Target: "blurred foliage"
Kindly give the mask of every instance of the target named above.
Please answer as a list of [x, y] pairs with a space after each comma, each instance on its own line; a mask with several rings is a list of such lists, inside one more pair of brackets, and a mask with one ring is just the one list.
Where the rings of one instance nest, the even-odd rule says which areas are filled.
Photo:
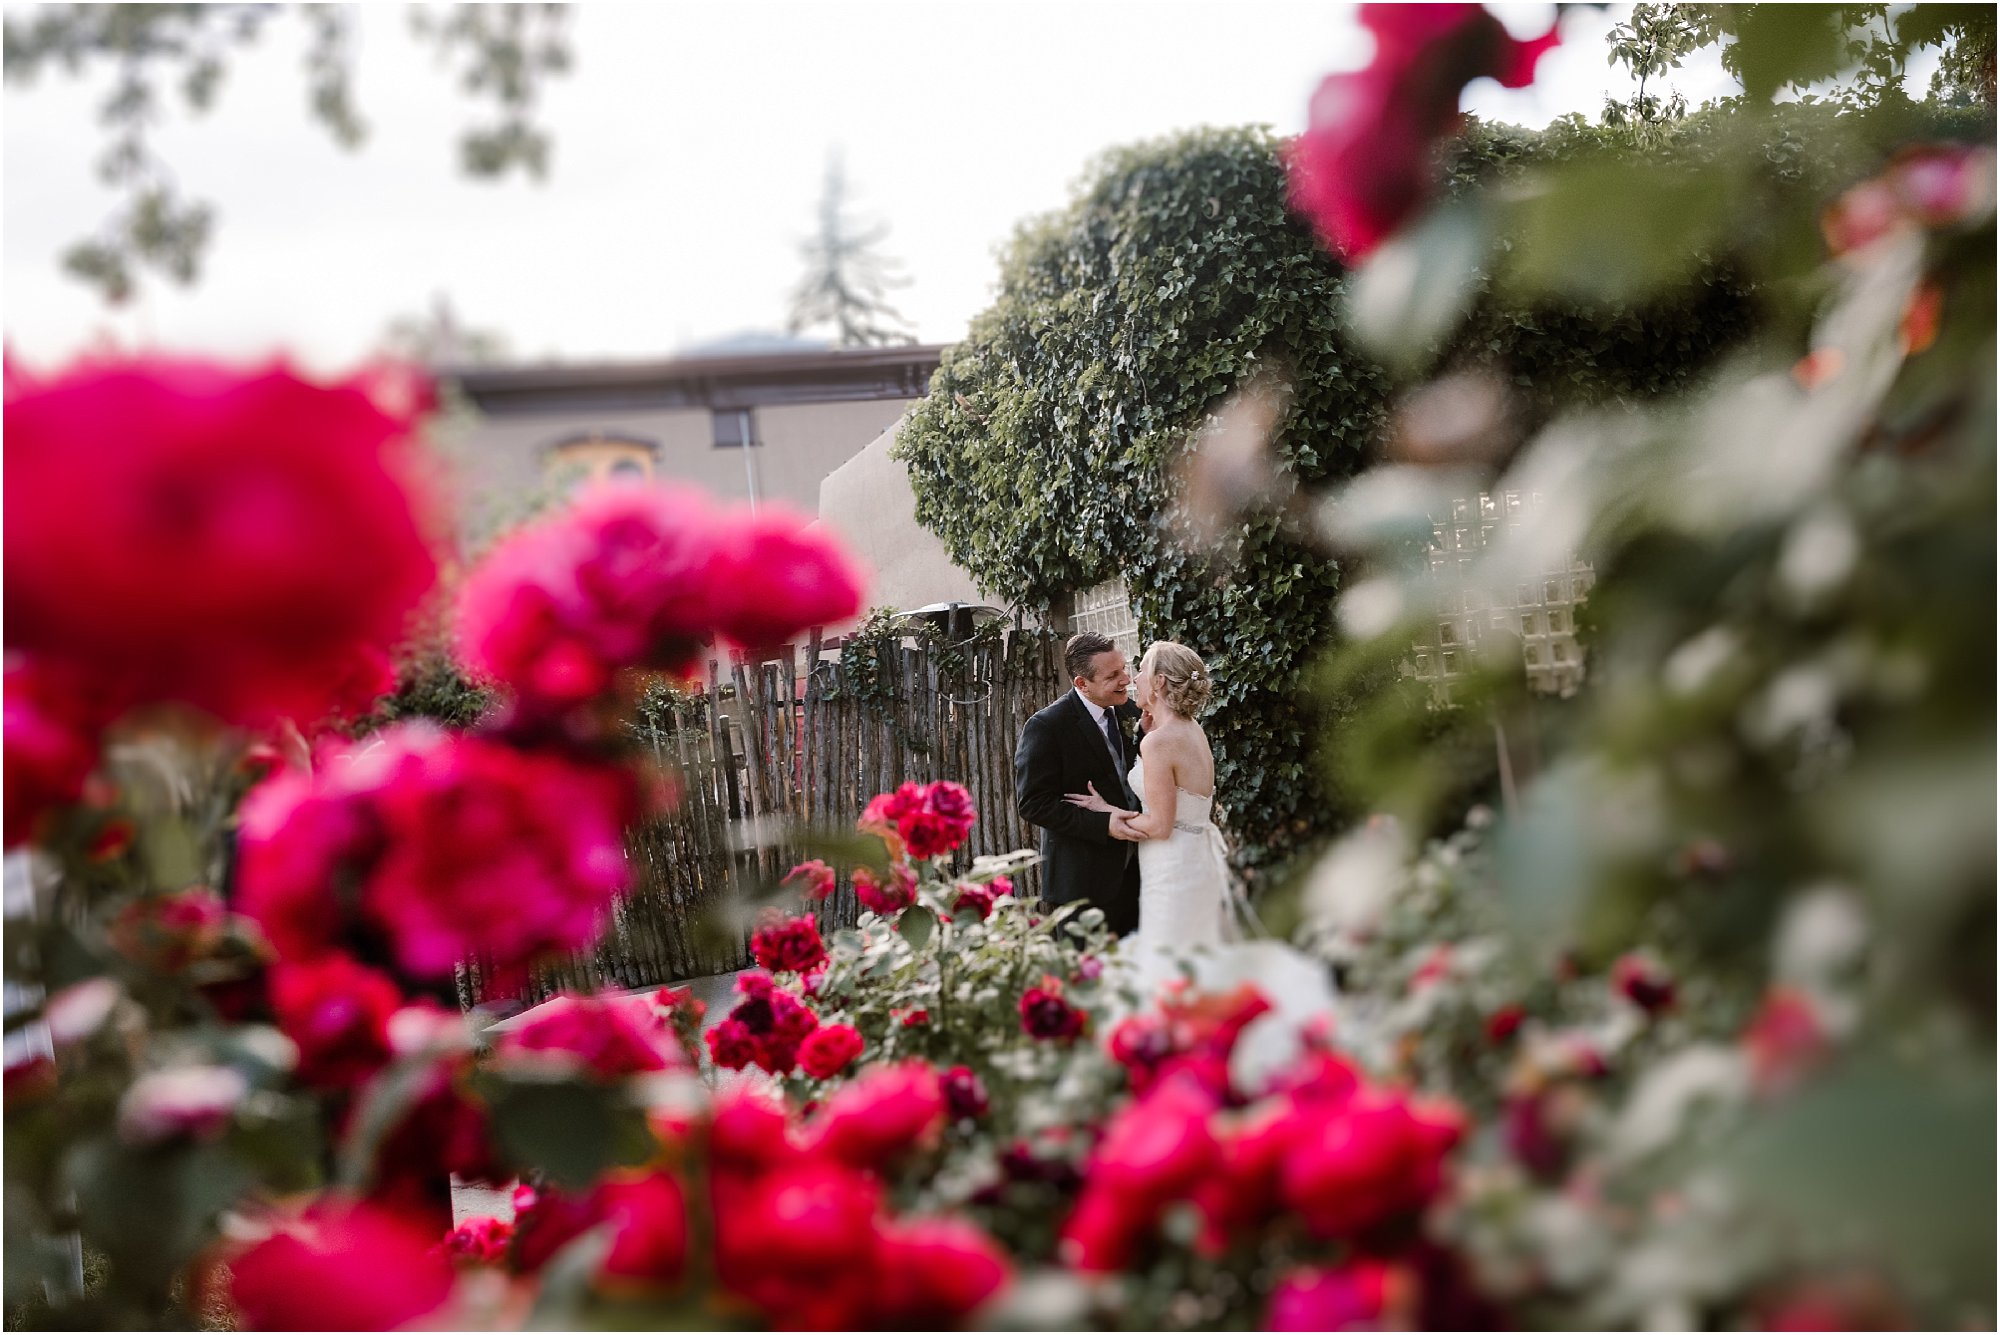
[[[1725, 1328], [1803, 1320], [1939, 1327], [1992, 1322], [1994, 1048], [1995, 233], [1991, 106], [1913, 105], [1879, 87], [1903, 68], [1864, 41], [1804, 42], [1804, 27], [1843, 32], [1828, 7], [1718, 9], [1715, 22], [1753, 95], [1677, 119], [1592, 131], [1573, 117], [1536, 138], [1476, 127], [1454, 158], [1459, 233], [1497, 238], [1473, 263], [1435, 217], [1383, 251], [1354, 281], [1357, 327], [1378, 354], [1441, 379], [1462, 372], [1497, 320], [1496, 304], [1596, 311], [1724, 283], [1750, 303], [1733, 347], [1678, 394], [1549, 395], [1546, 375], [1516, 382], [1485, 426], [1493, 448], [1443, 459], [1408, 448], [1414, 394], [1398, 407], [1382, 465], [1319, 501], [1329, 534], [1371, 577], [1345, 590], [1340, 618], [1355, 634], [1315, 669], [1326, 688], [1360, 700], [1324, 762], [1388, 815], [1350, 834], [1287, 888], [1303, 938], [1339, 968], [1371, 1059], [1483, 1110], [1486, 1122], [1450, 1232], [1525, 1326]], [[1579, 622], [1589, 678], [1574, 702], [1524, 700], [1516, 643], [1496, 636], [1447, 710], [1393, 672], [1418, 629], [1457, 612], [1456, 587], [1506, 591], [1575, 553], [1597, 576]], [[1534, 521], [1500, 531], [1448, 585], [1433, 578], [1422, 541], [1447, 498], [1508, 491], [1544, 497]], [[1533, 737], [1501, 812], [1466, 804], [1498, 763], [1494, 729]], [[1833, 95], [1770, 106], [1761, 98], [1835, 75]], [[1420, 337], [1431, 311], [1469, 311], [1442, 339]], [[1880, 25], [1907, 35], [1922, 7]], [[1644, 156], [1606, 152], [1622, 133]]]
[[[214, 208], [180, 192], [169, 163], [156, 152], [151, 136], [165, 121], [176, 90], [185, 111], [198, 116], [214, 104], [229, 65], [257, 42], [273, 19], [288, 7], [308, 33], [305, 91], [308, 112], [344, 150], [360, 146], [369, 130], [352, 101], [355, 8], [328, 4], [230, 4], [48, 4], [4, 20], [4, 73], [9, 85], [27, 85], [51, 67], [74, 79], [103, 66], [115, 71], [97, 114], [107, 141], [95, 161], [96, 176], [124, 200], [96, 233], [65, 250], [62, 267], [115, 306], [129, 300], [147, 269], [185, 286], [196, 281], [213, 234]], [[463, 169], [472, 177], [501, 177], [517, 166], [538, 178], [546, 174], [550, 140], [531, 120], [542, 81], [569, 68], [565, 8], [556, 4], [460, 4], [435, 17], [423, 5], [410, 8], [411, 31], [436, 48], [440, 62], [459, 65], [458, 83], [468, 96], [493, 102], [498, 122], [464, 130], [460, 144]]]

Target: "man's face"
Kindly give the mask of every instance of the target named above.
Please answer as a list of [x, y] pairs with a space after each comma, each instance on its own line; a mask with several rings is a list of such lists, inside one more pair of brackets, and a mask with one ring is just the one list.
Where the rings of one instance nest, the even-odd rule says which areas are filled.
[[1075, 677], [1074, 683], [1081, 694], [1093, 704], [1101, 708], [1112, 708], [1126, 703], [1131, 680], [1125, 657], [1121, 651], [1112, 649], [1093, 656], [1090, 661], [1091, 675]]

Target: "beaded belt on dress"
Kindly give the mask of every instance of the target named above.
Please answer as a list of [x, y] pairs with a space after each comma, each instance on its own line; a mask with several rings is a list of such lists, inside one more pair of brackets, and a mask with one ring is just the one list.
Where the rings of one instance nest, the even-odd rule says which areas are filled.
[[1211, 828], [1211, 822], [1191, 823], [1176, 820], [1173, 828], [1180, 831], [1194, 833], [1199, 833], [1206, 829]]

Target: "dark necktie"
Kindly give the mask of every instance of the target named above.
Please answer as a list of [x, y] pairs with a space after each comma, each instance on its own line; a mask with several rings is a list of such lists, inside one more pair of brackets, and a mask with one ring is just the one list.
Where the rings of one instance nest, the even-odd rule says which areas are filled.
[[[1103, 714], [1104, 729], [1111, 752], [1120, 767], [1123, 763], [1123, 754], [1115, 723], [1114, 713], [1108, 709]], [[1119, 776], [1122, 784], [1123, 778], [1122, 772]]]

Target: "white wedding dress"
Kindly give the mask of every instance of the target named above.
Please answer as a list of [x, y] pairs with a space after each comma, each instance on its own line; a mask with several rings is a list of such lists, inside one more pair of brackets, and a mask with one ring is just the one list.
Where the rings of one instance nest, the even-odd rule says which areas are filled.
[[[1238, 935], [1230, 918], [1232, 903], [1237, 901], [1223, 837], [1211, 818], [1213, 797], [1176, 789], [1174, 829], [1166, 840], [1144, 840], [1137, 845], [1141, 877], [1139, 926], [1134, 943], [1142, 957], [1158, 958], [1167, 953], [1180, 954], [1197, 947], [1214, 947]], [[1127, 779], [1133, 794], [1144, 794], [1144, 762], [1141, 758], [1132, 768]]]

